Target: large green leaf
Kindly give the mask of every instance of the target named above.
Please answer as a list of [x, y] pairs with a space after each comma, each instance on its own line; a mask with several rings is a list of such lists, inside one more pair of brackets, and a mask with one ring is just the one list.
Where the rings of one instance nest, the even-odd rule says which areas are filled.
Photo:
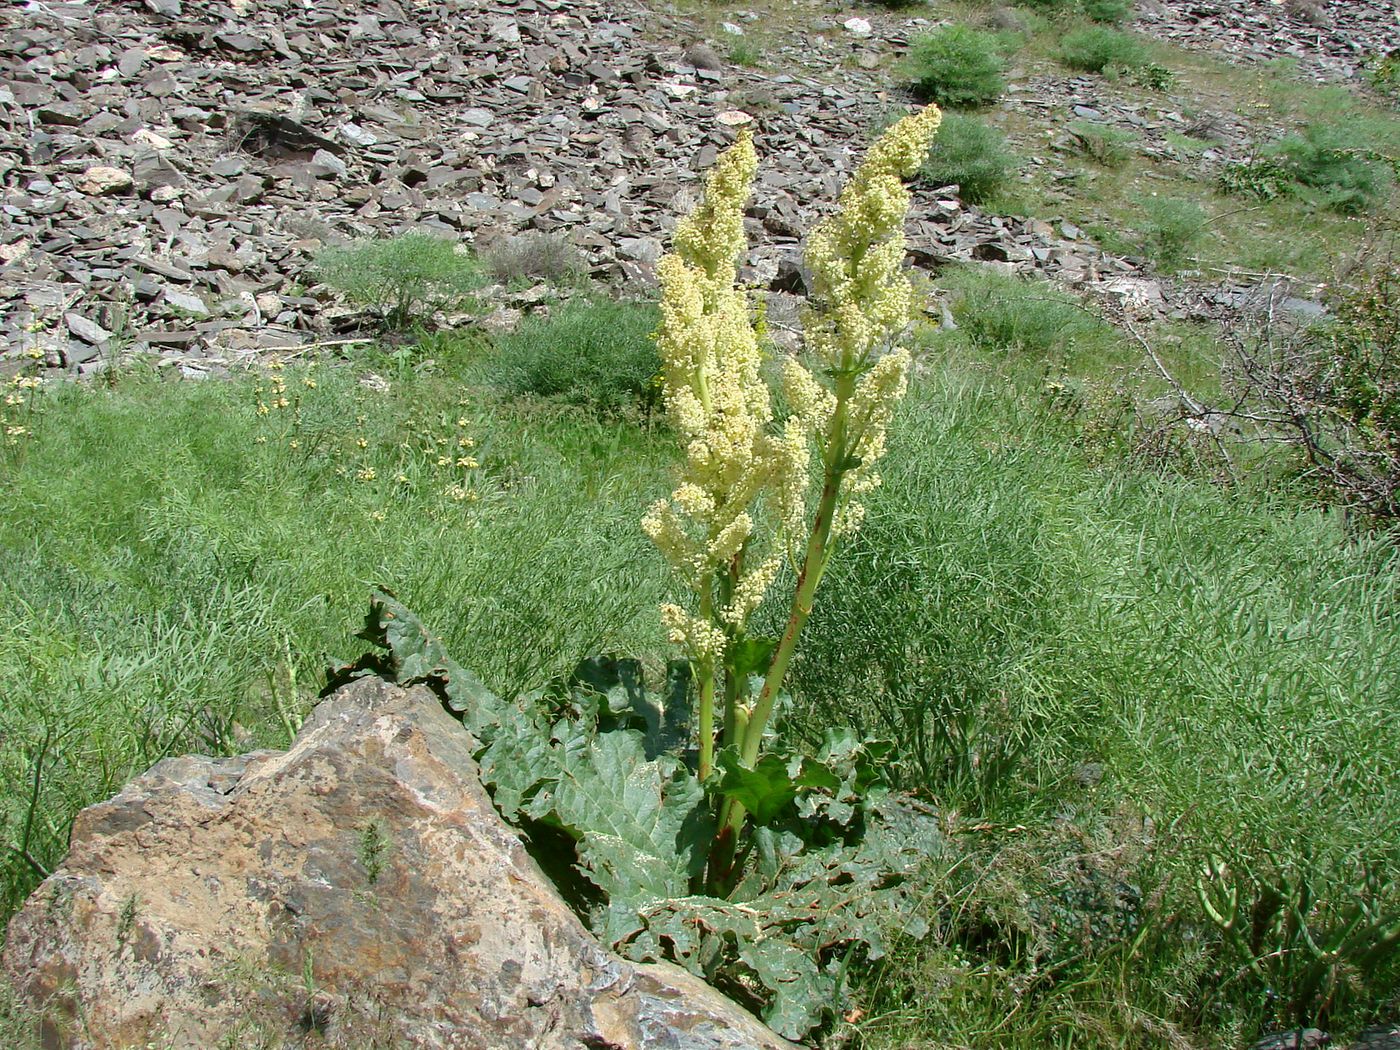
[[559, 776], [530, 803], [529, 815], [565, 826], [578, 838], [580, 860], [586, 874], [607, 896], [611, 905], [599, 919], [599, 932], [611, 941], [636, 928], [636, 909], [688, 892], [690, 881], [701, 872], [712, 831], [702, 789], [696, 779], [674, 759], [647, 760], [643, 734], [625, 730], [597, 735], [586, 749], [573, 755], [560, 755]]
[[766, 827], [787, 811], [796, 797], [798, 789], [789, 770], [789, 761], [780, 755], [770, 754], [762, 756], [752, 769], [744, 766], [740, 757], [734, 749], [726, 749], [717, 756], [719, 778], [713, 790], [720, 794], [734, 799], [745, 807], [755, 824]]
[[439, 639], [428, 631], [417, 617], [387, 590], [380, 589], [372, 592], [365, 625], [357, 635], [388, 654], [369, 653], [354, 663], [331, 671], [324, 695], [351, 679], [368, 674], [376, 674], [403, 685], [426, 682], [437, 688], [447, 708], [459, 717], [475, 733], [489, 735], [490, 729], [504, 717], [507, 705], [487, 689], [475, 675], [452, 659]]
[[659, 694], [646, 690], [640, 661], [600, 656], [582, 660], [567, 682], [575, 698], [591, 692], [606, 698], [606, 715], [619, 725], [640, 728], [644, 734], [647, 758], [652, 759], [669, 752], [678, 752], [689, 743], [692, 671], [688, 661], [676, 660], [668, 664], [665, 687]]

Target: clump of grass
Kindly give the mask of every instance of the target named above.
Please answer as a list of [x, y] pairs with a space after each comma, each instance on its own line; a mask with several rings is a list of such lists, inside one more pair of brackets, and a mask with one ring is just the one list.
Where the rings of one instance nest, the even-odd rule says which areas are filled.
[[513, 394], [545, 398], [581, 407], [605, 417], [636, 415], [648, 418], [659, 404], [659, 389], [656, 380], [661, 368], [652, 337], [659, 316], [651, 306], [602, 301], [570, 304], [548, 317], [529, 318], [514, 331], [500, 338], [491, 366], [495, 383]]
[[1314, 122], [1304, 129], [1303, 134], [1286, 137], [1271, 151], [1276, 160], [1314, 203], [1342, 214], [1360, 214], [1376, 207], [1389, 191], [1392, 181], [1389, 169], [1380, 162], [1379, 155], [1365, 139], [1349, 132], [1343, 124]]
[[1372, 86], [1382, 94], [1392, 97], [1400, 97], [1400, 48], [1373, 58], [1367, 65], [1367, 77]]
[[1152, 62], [1129, 69], [1127, 76], [1131, 82], [1150, 91], [1164, 92], [1170, 89], [1176, 80], [1176, 74], [1168, 68]]
[[902, 68], [905, 79], [920, 96], [944, 106], [979, 106], [995, 101], [1005, 88], [1004, 65], [995, 35], [961, 25], [951, 25], [914, 39]]
[[1191, 248], [1203, 234], [1209, 221], [1209, 216], [1199, 204], [1191, 200], [1169, 197], [1150, 197], [1141, 202], [1144, 217], [1140, 226], [1145, 249], [1161, 269], [1171, 271], [1179, 268], [1185, 261]]
[[1045, 15], [1058, 16], [1070, 15], [1078, 11], [1081, 5], [1081, 0], [1017, 0], [1017, 6], [1032, 10]]
[[751, 68], [759, 66], [763, 59], [763, 51], [758, 42], [749, 36], [733, 37], [728, 50], [729, 62], [742, 67]]
[[1082, 15], [1095, 22], [1106, 23], [1118, 23], [1126, 20], [1132, 14], [1132, 5], [1130, 0], [1019, 0], [1019, 6], [1053, 17], [1063, 17]]
[[388, 329], [404, 330], [423, 314], [458, 303], [483, 283], [479, 264], [452, 240], [420, 232], [413, 232], [382, 240], [359, 241], [345, 247], [326, 248], [316, 259], [315, 271], [319, 279], [354, 302], [375, 312]]
[[1083, 0], [1083, 11], [1093, 22], [1112, 24], [1122, 23], [1131, 17], [1133, 6], [1131, 0]]
[[1148, 61], [1146, 48], [1140, 40], [1130, 34], [1099, 25], [1094, 25], [1071, 31], [1062, 38], [1059, 54], [1060, 61], [1070, 69], [1099, 74], [1129, 70], [1146, 65]]
[[496, 282], [507, 283], [522, 280], [543, 280], [563, 284], [577, 284], [587, 275], [587, 264], [577, 247], [566, 238], [558, 234], [535, 231], [527, 231], [501, 238], [480, 249], [479, 255], [483, 268]]
[[1314, 121], [1299, 135], [1287, 136], [1250, 160], [1225, 166], [1218, 179], [1223, 191], [1270, 200], [1286, 195], [1295, 196], [1312, 206], [1351, 216], [1374, 210], [1388, 196], [1394, 179], [1383, 155], [1369, 138], [1342, 124]]
[[1005, 137], [996, 128], [977, 118], [955, 113], [947, 113], [917, 178], [925, 184], [936, 187], [957, 184], [962, 200], [980, 205], [994, 198], [1019, 168], [1020, 160], [1007, 146]]
[[5, 1046], [15, 1050], [42, 1050], [42, 1038], [45, 1020], [40, 1012], [35, 1010], [21, 1000], [7, 978], [0, 978], [0, 1038]]
[[1136, 153], [1137, 137], [1129, 131], [1108, 125], [1086, 121], [1078, 121], [1070, 124], [1068, 128], [1075, 146], [1079, 151], [1105, 167], [1119, 169], [1125, 167]]
[[953, 293], [952, 313], [963, 334], [976, 348], [999, 352], [1014, 351], [1036, 360], [1044, 360], [1081, 344], [1097, 342], [1111, 330], [1072, 295], [1047, 282], [1006, 275], [988, 269], [969, 267], [950, 272], [939, 282]]

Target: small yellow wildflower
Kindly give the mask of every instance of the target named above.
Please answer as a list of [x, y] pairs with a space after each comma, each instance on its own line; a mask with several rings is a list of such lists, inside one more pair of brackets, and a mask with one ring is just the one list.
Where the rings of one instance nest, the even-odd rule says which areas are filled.
[[386, 518], [385, 512], [378, 510], [370, 512], [369, 515], [370, 519], [376, 522], [383, 522]]
[[303, 379], [304, 386], [310, 389], [314, 389], [318, 386], [316, 381], [312, 376], [308, 376]]
[[394, 479], [397, 484], [405, 484], [409, 483], [409, 478], [403, 471], [396, 474]]
[[259, 401], [257, 405], [257, 414], [260, 416], [267, 416], [269, 413], [269, 407], [267, 403]]
[[[300, 442], [296, 439], [290, 439], [288, 447], [292, 450], [296, 450], [300, 449]], [[343, 475], [343, 468], [341, 472]]]
[[29, 432], [24, 425], [10, 425], [5, 428], [6, 435], [12, 437], [21, 436]]
[[450, 458], [446, 456], [439, 456], [436, 461], [438, 466], [448, 466], [451, 462]]
[[356, 479], [363, 482], [374, 481], [377, 475], [375, 469], [371, 467], [367, 467], [361, 469], [356, 472]]
[[267, 437], [264, 435], [258, 435], [254, 440], [255, 444], [263, 445], [267, 443]]
[[464, 449], [469, 449], [474, 447], [475, 443], [470, 437], [460, 437], [457, 443], [458, 447]]
[[470, 421], [465, 417], [459, 417], [456, 424], [460, 428], [464, 428], [468, 426]]
[[366, 449], [368, 446], [368, 442], [365, 437], [358, 438], [356, 443], [358, 448], [362, 449]]
[[468, 456], [458, 457], [456, 464], [457, 467], [469, 470], [476, 469], [479, 465], [478, 461], [473, 457]]

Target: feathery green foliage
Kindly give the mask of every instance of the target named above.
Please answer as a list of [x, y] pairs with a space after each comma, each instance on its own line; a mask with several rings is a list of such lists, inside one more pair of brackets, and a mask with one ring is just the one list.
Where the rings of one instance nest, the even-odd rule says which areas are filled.
[[1160, 268], [1168, 271], [1176, 269], [1184, 263], [1193, 244], [1198, 241], [1205, 230], [1209, 217], [1200, 205], [1190, 200], [1166, 197], [1149, 197], [1142, 201], [1143, 219], [1139, 227], [1142, 233], [1146, 250]]
[[955, 24], [915, 38], [902, 65], [902, 75], [921, 97], [951, 107], [979, 106], [995, 101], [1005, 89], [1004, 66], [996, 35]]
[[1005, 137], [994, 127], [974, 117], [948, 112], [924, 164], [919, 169], [918, 180], [935, 188], [957, 183], [961, 198], [966, 202], [980, 204], [991, 201], [1016, 173], [1021, 161], [1007, 146]]
[[387, 328], [400, 330], [409, 327], [421, 312], [452, 306], [483, 283], [480, 269], [472, 257], [460, 251], [452, 240], [424, 233], [406, 233], [384, 240], [359, 241], [349, 246], [325, 249], [317, 258], [315, 270], [320, 279], [353, 302], [376, 311]]
[[1394, 182], [1393, 166], [1397, 163], [1376, 148], [1375, 140], [1338, 122], [1313, 121], [1299, 134], [1284, 137], [1249, 160], [1226, 165], [1218, 177], [1223, 190], [1267, 201], [1285, 195], [1298, 198], [1313, 207], [1322, 208], [1344, 215], [1359, 215], [1375, 209], [1387, 197]]
[[1087, 121], [1077, 121], [1070, 124], [1068, 128], [1076, 148], [1087, 156], [1108, 168], [1120, 169], [1126, 166], [1136, 153], [1137, 137], [1128, 131], [1109, 125]]
[[1128, 70], [1146, 65], [1148, 60], [1146, 49], [1139, 39], [1129, 34], [1105, 26], [1093, 25], [1071, 31], [1062, 38], [1059, 53], [1060, 61], [1071, 69], [1094, 73], [1102, 73]]
[[497, 340], [492, 365], [493, 382], [511, 394], [546, 398], [589, 410], [605, 418], [636, 416], [649, 418], [660, 404], [659, 361], [651, 335], [657, 324], [657, 311], [650, 305], [599, 301], [570, 303], [544, 317], [531, 317]]

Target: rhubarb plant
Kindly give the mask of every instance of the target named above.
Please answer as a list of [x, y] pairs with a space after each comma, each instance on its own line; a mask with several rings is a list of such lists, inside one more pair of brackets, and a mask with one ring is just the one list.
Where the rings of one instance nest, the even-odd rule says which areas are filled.
[[[911, 198], [903, 183], [921, 166], [942, 118], [933, 105], [898, 121], [878, 139], [841, 194], [836, 213], [815, 228], [804, 254], [814, 293], [804, 323], [806, 358], [788, 357], [783, 361], [783, 384], [792, 412], [780, 428], [774, 425], [769, 391], [760, 374], [760, 346], [747, 296], [736, 280], [739, 258], [746, 246], [743, 218], [758, 160], [747, 130], [717, 159], [700, 206], [677, 226], [673, 251], [659, 262], [662, 319], [657, 336], [668, 416], [685, 446], [685, 459], [677, 489], [647, 512], [642, 525], [691, 594], [690, 606], [663, 604], [662, 621], [691, 664], [697, 685], [698, 776], [716, 799], [716, 830], [702, 888], [726, 898], [742, 878], [743, 836], [755, 813], [751, 791], [782, 686], [827, 567], [841, 539], [857, 530], [865, 512], [859, 496], [875, 488], [892, 410], [906, 387], [910, 354], [898, 344], [911, 318], [911, 286], [902, 268], [906, 248], [903, 226]], [[784, 628], [777, 639], [752, 635], [750, 619], [788, 561], [796, 572]], [[817, 483], [809, 484], [809, 470], [815, 458]], [[812, 508], [808, 488], [820, 487]]]
[[[490, 693], [392, 594], [376, 592], [363, 635], [376, 650], [335, 675], [331, 685], [363, 673], [431, 685], [472, 735], [480, 771], [500, 812], [535, 842], [537, 857], [560, 885], [592, 884], [573, 900], [600, 939], [632, 959], [676, 961], [757, 1010], [780, 1034], [797, 1039], [852, 1008], [850, 974], [884, 954], [884, 930], [922, 935], [916, 874], [943, 851], [938, 821], [915, 800], [890, 792], [881, 775], [889, 745], [834, 727], [814, 754], [787, 750], [772, 731], [785, 677], [830, 559], [864, 516], [860, 496], [875, 487], [892, 409], [905, 388], [910, 356], [898, 344], [911, 315], [902, 226], [910, 199], [902, 181], [919, 167], [940, 119], [932, 106], [899, 122], [880, 138], [845, 188], [836, 213], [813, 231], [806, 248], [814, 295], [805, 323], [806, 355], [782, 362], [789, 415], [779, 426], [761, 372], [761, 343], [747, 296], [737, 283], [737, 261], [745, 246], [743, 217], [757, 160], [747, 132], [717, 160], [698, 209], [677, 227], [674, 251], [658, 265], [663, 292], [657, 337], [668, 413], [686, 451], [678, 487], [649, 510], [642, 524], [688, 589], [689, 601], [663, 605], [662, 620], [682, 652], [652, 691], [635, 660], [590, 658], [565, 679], [509, 700]], [[787, 565], [795, 579], [780, 637], [751, 633], [750, 620]], [[540, 845], [561, 835], [573, 846], [561, 871], [558, 851]]]

